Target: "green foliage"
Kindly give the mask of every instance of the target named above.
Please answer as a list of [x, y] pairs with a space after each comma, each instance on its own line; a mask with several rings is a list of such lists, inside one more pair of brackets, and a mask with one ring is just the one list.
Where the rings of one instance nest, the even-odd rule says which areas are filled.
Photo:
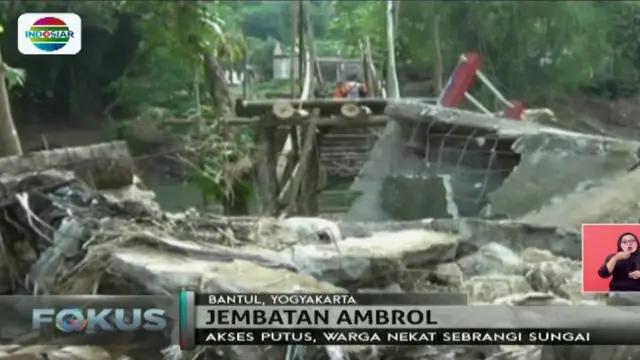
[[[48, 0], [23, 2], [9, 1], [0, 2], [0, 39], [5, 61], [20, 68], [8, 68], [7, 80], [14, 99], [28, 101], [21, 108], [30, 108], [29, 104], [48, 102], [51, 107], [69, 109], [82, 102], [77, 94], [96, 99], [99, 114], [80, 114], [91, 119], [113, 113], [135, 116], [150, 109], [165, 108], [178, 117], [191, 116], [194, 108], [204, 112], [210, 104], [203, 66], [203, 54], [213, 54], [223, 66], [238, 66], [246, 45], [250, 64], [261, 74], [272, 74], [272, 54], [276, 40], [291, 47], [292, 2], [283, 0], [156, 2], [123, 0], [81, 1]], [[532, 104], [541, 103], [552, 94], [567, 94], [607, 82], [618, 85], [629, 83], [631, 93], [640, 91], [640, 3], [631, 1], [401, 1], [396, 46], [397, 66], [432, 73], [436, 60], [433, 26], [436, 15], [440, 20], [440, 41], [446, 77], [464, 51], [483, 53], [485, 62], [483, 70], [504, 93]], [[374, 59], [383, 63], [387, 56], [386, 5], [384, 1], [314, 1], [309, 12], [313, 23], [318, 56], [331, 56], [338, 52], [345, 56], [359, 56], [365, 36], [371, 41]], [[235, 192], [244, 193], [242, 175], [229, 175], [248, 154], [248, 141], [235, 135], [230, 138], [216, 124], [198, 125], [190, 133], [189, 143], [202, 157], [196, 163], [199, 172], [189, 180], [216, 199]], [[17, 53], [17, 17], [24, 12], [75, 12], [83, 19], [83, 51], [74, 57], [27, 57]], [[288, 81], [266, 81], [252, 88], [256, 93], [288, 91]], [[476, 90], [475, 95], [485, 102], [492, 97]], [[198, 130], [210, 134], [197, 139]]]
[[24, 69], [20, 69], [11, 67], [5, 64], [5, 78], [7, 82], [8, 90], [10, 90], [16, 86], [21, 87], [23, 86], [26, 78], [26, 73]]
[[[440, 41], [446, 73], [450, 72], [461, 53], [468, 51], [480, 52], [485, 58], [484, 70], [504, 92], [532, 100], [553, 92], [573, 92], [597, 78], [614, 78], [618, 81], [638, 77], [640, 66], [640, 47], [637, 41], [640, 35], [640, 7], [637, 2], [513, 1], [454, 2], [450, 1], [402, 1], [400, 5], [400, 15], [396, 45], [396, 61], [399, 67], [432, 69], [435, 62], [433, 25], [436, 14], [440, 17]], [[334, 1], [336, 15], [331, 25], [332, 34], [345, 38], [353, 53], [359, 53], [359, 42], [366, 36], [370, 38], [375, 56], [384, 58], [386, 53], [386, 2], [358, 2]]]
[[269, 38], [265, 40], [253, 37], [246, 38], [249, 55], [249, 63], [256, 69], [259, 74], [271, 74], [273, 71], [273, 51], [276, 44], [276, 40], [272, 38]]
[[[262, 0], [260, 1], [252, 0], [250, 1], [235, 1], [231, 7], [237, 11], [237, 16], [242, 26], [244, 33], [249, 37], [259, 38], [264, 40], [272, 38], [286, 44], [291, 44], [292, 1], [286, 0]], [[312, 1], [310, 12], [311, 20], [314, 26], [314, 33], [317, 38], [324, 38], [326, 34], [328, 24], [333, 14], [333, 7], [330, 1]]]
[[186, 179], [187, 183], [199, 189], [204, 198], [210, 198], [223, 203], [231, 203], [238, 199], [246, 200], [251, 194], [253, 190], [251, 180], [248, 176], [252, 168], [251, 155], [252, 138], [250, 133], [246, 131], [229, 132], [221, 122], [210, 124], [200, 125], [192, 128], [187, 138], [187, 148], [197, 161], [191, 164], [192, 168]]

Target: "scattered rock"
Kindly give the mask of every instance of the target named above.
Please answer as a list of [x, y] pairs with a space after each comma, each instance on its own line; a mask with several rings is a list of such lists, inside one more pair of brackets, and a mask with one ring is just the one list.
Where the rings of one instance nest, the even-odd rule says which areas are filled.
[[376, 284], [384, 286], [392, 282], [394, 277], [407, 268], [417, 267], [435, 264], [453, 259], [458, 242], [456, 236], [424, 230], [407, 230], [394, 233], [380, 232], [368, 238], [348, 238], [335, 245], [297, 245], [283, 251], [300, 270], [335, 284], [347, 284], [352, 282], [367, 283], [376, 280]]
[[462, 284], [464, 279], [464, 275], [459, 265], [454, 262], [449, 262], [451, 263], [438, 264], [435, 268], [431, 275], [432, 277], [432, 281], [455, 287], [460, 287]]
[[522, 260], [526, 263], [530, 264], [533, 263], [537, 263], [545, 261], [551, 261], [556, 259], [557, 257], [552, 253], [548, 250], [536, 248], [529, 247], [524, 249], [521, 253]]
[[494, 274], [490, 275], [474, 276], [464, 282], [462, 288], [464, 292], [468, 294], [471, 303], [491, 303], [497, 299], [506, 296], [516, 293], [527, 293], [533, 290], [527, 281], [523, 276], [513, 275], [504, 275]]
[[530, 267], [525, 276], [534, 290], [541, 292], [550, 292], [571, 300], [587, 299], [587, 296], [581, 293], [581, 276], [582, 268], [579, 262], [564, 258], [557, 258], [556, 260], [544, 261], [530, 265]]
[[510, 275], [522, 275], [525, 271], [525, 265], [521, 257], [510, 249], [498, 243], [490, 243], [481, 247], [476, 253], [469, 255], [457, 260], [458, 265], [465, 276], [468, 277], [479, 275], [501, 274]]
[[[221, 218], [193, 211], [182, 215], [165, 215], [146, 193], [131, 189], [71, 201], [70, 196], [89, 191], [81, 187], [53, 192], [42, 198], [33, 197], [28, 204], [34, 215], [58, 230], [46, 234], [50, 241], [45, 241], [35, 231], [20, 204], [7, 208], [13, 222], [0, 218], [1, 240], [12, 239], [13, 258], [4, 253], [0, 266], [13, 265], [0, 283], [8, 294], [25, 293], [36, 287], [55, 294], [88, 294], [97, 288], [106, 293], [172, 294], [182, 288], [204, 292], [345, 292], [347, 288], [364, 292], [456, 291], [468, 294], [471, 305], [501, 304], [510, 306], [592, 304], [638, 304], [640, 298], [623, 296], [604, 299], [582, 295], [580, 289], [579, 234], [573, 231], [506, 220], [456, 219], [429, 219], [421, 221], [370, 223], [335, 222], [318, 218], [292, 218], [288, 220], [244, 218], [240, 219]], [[541, 347], [465, 346], [350, 347], [331, 348], [309, 346], [304, 358], [326, 357], [328, 352], [335, 350], [352, 359], [442, 359], [461, 360], [484, 359], [522, 360], [537, 359]], [[285, 347], [221, 346], [206, 350], [228, 360], [281, 359], [285, 357]], [[48, 359], [81, 360], [90, 357], [99, 360], [127, 360], [104, 349], [42, 345]], [[0, 348], [0, 360], [43, 359], [33, 346], [16, 349]], [[12, 223], [17, 223], [29, 231], [26, 236], [16, 237]], [[159, 349], [148, 349], [149, 357], [135, 360], [154, 360], [160, 357]], [[14, 280], [26, 278], [34, 283], [26, 287]], [[14, 190], [23, 180], [13, 179]], [[14, 335], [3, 329], [2, 338]]]

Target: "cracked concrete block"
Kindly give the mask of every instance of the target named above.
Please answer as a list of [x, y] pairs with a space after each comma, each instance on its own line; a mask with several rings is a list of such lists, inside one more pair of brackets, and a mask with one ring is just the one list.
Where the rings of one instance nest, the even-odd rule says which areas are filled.
[[[567, 194], [596, 185], [616, 174], [624, 171], [638, 162], [639, 142], [578, 133], [532, 123], [515, 121], [494, 116], [453, 109], [442, 108], [410, 100], [399, 100], [388, 105], [385, 113], [399, 121], [389, 125], [371, 153], [352, 189], [363, 194], [355, 202], [349, 213], [349, 221], [383, 221], [395, 218], [385, 208], [380, 197], [387, 176], [419, 176], [425, 178], [436, 176], [448, 176], [452, 195], [459, 214], [464, 217], [498, 215], [518, 217], [553, 203]], [[410, 131], [405, 130], [416, 124], [426, 125], [426, 152], [424, 157], [406, 153], [406, 147]], [[411, 206], [421, 212], [434, 205], [426, 201], [419, 207], [417, 196]], [[407, 195], [396, 198], [409, 199], [416, 189], [407, 187]], [[405, 204], [400, 202], [391, 207], [394, 212]]]
[[554, 226], [580, 230], [582, 223], [637, 223], [640, 218], [640, 175], [640, 169], [621, 173], [598, 186], [579, 192], [567, 195], [562, 201], [544, 207], [539, 210], [525, 215], [519, 220], [544, 226]]
[[520, 154], [521, 160], [499, 188], [488, 195], [493, 211], [498, 214], [506, 214], [512, 217], [520, 216], [552, 203], [558, 196], [562, 197], [586, 186], [593, 186], [593, 182], [599, 182], [625, 171], [638, 162], [638, 154], [640, 143], [631, 141], [584, 134], [566, 132], [554, 133], [544, 133], [521, 135], [513, 145], [514, 152]]
[[381, 208], [394, 220], [405, 221], [413, 220], [432, 217], [435, 218], [458, 218], [458, 210], [453, 198], [453, 191], [451, 185], [449, 176], [444, 175], [442, 176], [418, 177], [396, 176], [386, 177], [383, 181], [379, 196]]

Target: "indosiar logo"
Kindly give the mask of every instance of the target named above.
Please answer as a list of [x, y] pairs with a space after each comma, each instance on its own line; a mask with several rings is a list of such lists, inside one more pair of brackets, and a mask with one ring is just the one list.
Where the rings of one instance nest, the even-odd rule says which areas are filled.
[[82, 26], [80, 17], [72, 13], [25, 13], [18, 18], [18, 49], [22, 54], [31, 55], [73, 55], [79, 53], [82, 43], [81, 36]]
[[49, 308], [47, 309], [32, 309], [32, 330], [39, 330], [43, 324], [54, 324], [57, 329], [64, 333], [81, 332], [93, 333], [96, 332], [111, 332], [115, 331], [130, 332], [142, 329], [148, 331], [161, 331], [166, 329], [168, 323], [165, 317], [166, 310], [156, 308], [148, 309], [142, 309], [136, 308], [132, 309], [110, 308], [96, 309], [90, 308], [83, 310], [76, 308], [68, 308], [57, 311]]

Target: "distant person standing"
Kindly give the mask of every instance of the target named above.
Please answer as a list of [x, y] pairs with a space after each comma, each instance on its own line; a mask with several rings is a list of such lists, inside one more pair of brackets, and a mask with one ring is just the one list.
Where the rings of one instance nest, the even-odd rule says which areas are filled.
[[356, 75], [350, 75], [346, 81], [338, 81], [334, 93], [334, 98], [342, 98], [355, 99], [367, 97], [369, 95], [369, 91], [366, 85], [360, 81]]
[[629, 232], [621, 234], [617, 242], [617, 252], [606, 257], [604, 263], [598, 271], [598, 275], [602, 278], [611, 278], [609, 286], [609, 290], [613, 292], [620, 291], [640, 291], [640, 257], [638, 257], [638, 250], [640, 243], [635, 234]]

